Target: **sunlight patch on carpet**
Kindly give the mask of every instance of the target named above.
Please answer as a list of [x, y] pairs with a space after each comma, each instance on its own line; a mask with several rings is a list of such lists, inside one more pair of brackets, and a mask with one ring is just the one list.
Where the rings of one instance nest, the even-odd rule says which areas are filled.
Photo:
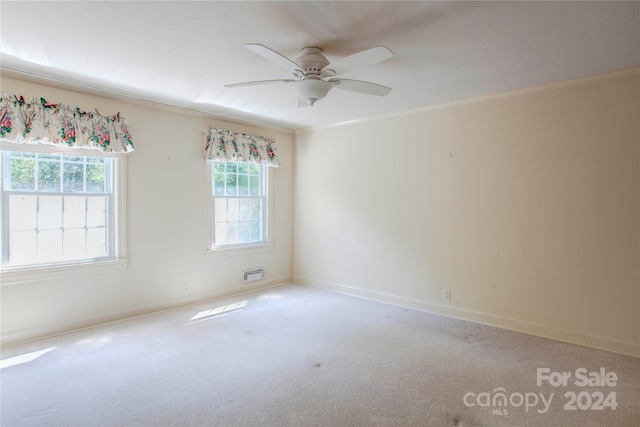
[[57, 347], [51, 347], [46, 349], [45, 349], [24, 354], [8, 358], [0, 361], [0, 369], [18, 365], [30, 362], [51, 351]]
[[240, 310], [248, 304], [248, 300], [242, 301], [218, 307], [208, 310], [203, 310], [199, 312], [191, 318], [191, 322], [186, 324], [194, 323], [198, 321], [211, 319], [219, 316], [228, 314], [228, 313]]

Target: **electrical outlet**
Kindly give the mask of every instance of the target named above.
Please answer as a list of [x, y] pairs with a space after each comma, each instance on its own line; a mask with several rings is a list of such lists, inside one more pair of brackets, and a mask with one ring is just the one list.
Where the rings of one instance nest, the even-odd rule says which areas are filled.
[[186, 280], [183, 284], [184, 291], [188, 291], [189, 289], [189, 282], [187, 281]]
[[443, 290], [443, 292], [442, 296], [443, 300], [447, 301], [451, 301], [451, 290]]

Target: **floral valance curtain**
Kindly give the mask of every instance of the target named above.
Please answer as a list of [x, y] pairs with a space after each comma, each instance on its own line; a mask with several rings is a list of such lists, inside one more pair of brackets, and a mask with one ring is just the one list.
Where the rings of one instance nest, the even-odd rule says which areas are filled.
[[267, 166], [278, 167], [279, 163], [278, 159], [276, 155], [275, 140], [260, 136], [253, 136], [242, 133], [238, 133], [228, 130], [221, 130], [208, 127], [205, 131], [205, 144], [204, 157], [209, 160], [224, 161], [231, 161], [249, 163], [263, 164]]
[[28, 103], [23, 97], [11, 96], [0, 94], [0, 138], [16, 143], [26, 143], [33, 144], [42, 143], [75, 148], [96, 149], [110, 153], [126, 153], [134, 150], [131, 136], [127, 128], [126, 120], [119, 113], [114, 116], [104, 116], [97, 111], [91, 112], [85, 112], [78, 108], [72, 109], [64, 104], [54, 104], [46, 102], [43, 98], [34, 98]]

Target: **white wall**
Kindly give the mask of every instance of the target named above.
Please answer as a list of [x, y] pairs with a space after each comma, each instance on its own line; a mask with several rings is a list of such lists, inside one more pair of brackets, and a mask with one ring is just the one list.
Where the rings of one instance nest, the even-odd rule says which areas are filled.
[[[293, 136], [291, 132], [227, 122], [199, 114], [79, 93], [69, 90], [46, 86], [3, 76], [1, 91], [10, 94], [22, 95], [27, 99], [42, 97], [51, 102], [61, 102], [86, 110], [97, 108], [104, 114], [120, 113], [128, 119], [136, 150], [127, 156], [128, 192], [127, 197], [128, 253], [129, 262], [126, 270], [62, 279], [0, 286], [2, 343], [6, 344], [182, 304], [246, 290], [241, 281], [242, 270], [262, 266], [266, 267], [266, 278], [252, 287], [290, 281], [292, 272], [292, 206]], [[272, 170], [274, 194], [274, 250], [263, 253], [225, 257], [208, 256], [205, 252], [205, 162], [202, 156], [204, 145], [204, 129], [209, 126], [276, 138], [281, 167]], [[184, 281], [189, 281], [189, 291], [184, 290]]]
[[[124, 271], [0, 286], [1, 337], [4, 344], [246, 290], [240, 281], [241, 270], [265, 265], [268, 277], [259, 286], [289, 281], [292, 273], [299, 282], [619, 352], [640, 356], [640, 123], [640, 77], [636, 74], [591, 81], [388, 118], [297, 133], [239, 124], [172, 109], [165, 109], [2, 77], [1, 92], [45, 99], [112, 114], [118, 111], [129, 120], [137, 149], [128, 156], [128, 267]], [[273, 137], [277, 140], [282, 167], [272, 170], [275, 181], [275, 249], [269, 252], [220, 258], [204, 254], [204, 193], [203, 128], [210, 126]], [[452, 302], [442, 301], [442, 289], [452, 289]], [[189, 281], [191, 290], [184, 292], [182, 282]]]
[[[640, 79], [636, 71], [595, 79], [383, 119], [299, 132], [296, 137], [294, 188], [294, 281], [405, 305], [567, 341], [640, 356], [640, 208], [639, 150], [640, 138]], [[444, 288], [452, 290], [452, 302], [441, 299]]]

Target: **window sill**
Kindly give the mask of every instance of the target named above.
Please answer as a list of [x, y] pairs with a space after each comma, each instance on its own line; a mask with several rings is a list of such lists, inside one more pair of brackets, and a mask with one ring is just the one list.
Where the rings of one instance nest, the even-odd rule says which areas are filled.
[[267, 243], [261, 244], [240, 246], [236, 246], [217, 248], [212, 248], [207, 250], [207, 256], [216, 257], [223, 257], [242, 256], [265, 252], [269, 252], [273, 250], [275, 246], [274, 243]]
[[99, 274], [107, 272], [117, 271], [126, 269], [128, 265], [128, 259], [113, 260], [81, 264], [20, 269], [21, 270], [6, 270], [1, 272], [0, 277], [0, 286], [31, 282], [68, 278], [79, 276]]

